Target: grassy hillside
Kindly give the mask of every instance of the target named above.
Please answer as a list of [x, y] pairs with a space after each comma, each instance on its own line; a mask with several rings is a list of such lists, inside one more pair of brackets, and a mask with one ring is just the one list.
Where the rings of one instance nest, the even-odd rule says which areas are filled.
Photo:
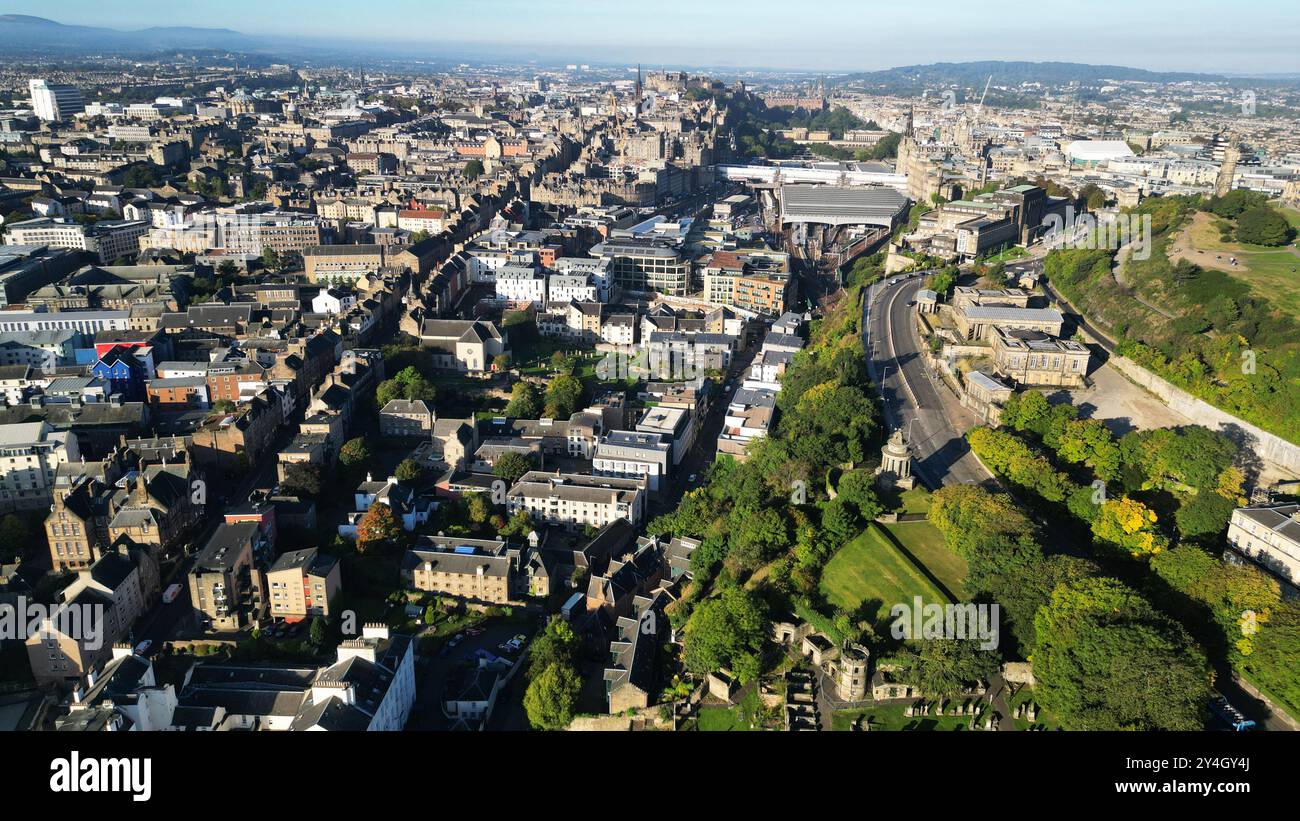
[[[1175, 384], [1230, 413], [1293, 442], [1300, 442], [1300, 337], [1300, 327], [1292, 304], [1297, 298], [1296, 282], [1283, 278], [1291, 272], [1274, 258], [1290, 249], [1261, 250], [1257, 269], [1230, 272], [1191, 260], [1178, 240], [1186, 226], [1193, 225], [1200, 198], [1172, 197], [1150, 199], [1132, 211], [1152, 216], [1153, 251], [1147, 260], [1128, 260], [1122, 271], [1122, 286], [1111, 271], [1113, 253], [1106, 250], [1061, 250], [1050, 253], [1046, 263], [1047, 279], [1087, 316], [1120, 341], [1120, 351]], [[1272, 276], [1274, 288], [1262, 280]]]

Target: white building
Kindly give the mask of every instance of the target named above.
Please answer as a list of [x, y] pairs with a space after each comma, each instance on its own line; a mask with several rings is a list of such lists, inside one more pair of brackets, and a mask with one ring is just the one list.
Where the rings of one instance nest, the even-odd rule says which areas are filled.
[[593, 471], [596, 475], [635, 479], [644, 479], [647, 489], [652, 493], [658, 491], [672, 464], [672, 445], [657, 433], [626, 431], [612, 431], [600, 438], [593, 460]]
[[532, 267], [504, 265], [496, 270], [495, 286], [497, 298], [517, 302], [533, 302], [540, 305], [545, 304], [547, 296], [547, 278]]
[[677, 466], [688, 453], [696, 440], [697, 428], [693, 415], [688, 408], [659, 405], [648, 408], [635, 427], [637, 431], [661, 436], [665, 442], [670, 442], [672, 446], [672, 464]]
[[50, 83], [43, 79], [31, 79], [29, 83], [33, 110], [42, 121], [53, 122], [66, 120], [86, 109], [81, 91], [72, 86]]
[[637, 480], [620, 478], [530, 471], [513, 486], [507, 496], [507, 509], [512, 516], [521, 510], [525, 510], [533, 521], [553, 525], [599, 528], [619, 518], [627, 519], [634, 525], [639, 524], [644, 514], [644, 482]]
[[91, 335], [103, 330], [130, 330], [130, 313], [126, 311], [68, 311], [51, 313], [41, 312], [0, 312], [0, 333], [29, 333], [37, 331], [71, 330]]
[[16, 510], [35, 510], [48, 508], [52, 501], [52, 492], [58, 467], [80, 459], [78, 443], [75, 435], [65, 431], [53, 431], [45, 422], [26, 422], [0, 426], [0, 514]]
[[1281, 581], [1290, 593], [1300, 593], [1300, 505], [1296, 504], [1245, 506], [1234, 511], [1229, 523], [1228, 541], [1232, 548], [1262, 567]]
[[600, 295], [595, 285], [591, 283], [587, 276], [575, 275], [554, 274], [548, 278], [547, 289], [547, 300], [552, 303], [567, 303], [571, 301], [584, 302], [598, 302]]
[[356, 293], [349, 290], [331, 287], [322, 290], [312, 301], [312, 312], [322, 314], [328, 314], [345, 313], [351, 310], [357, 303]]
[[43, 217], [9, 224], [5, 240], [7, 245], [41, 245], [85, 251], [97, 254], [100, 264], [109, 264], [120, 257], [137, 255], [141, 247], [140, 240], [150, 230], [147, 222], [135, 220], [107, 220], [88, 225], [56, 218]]

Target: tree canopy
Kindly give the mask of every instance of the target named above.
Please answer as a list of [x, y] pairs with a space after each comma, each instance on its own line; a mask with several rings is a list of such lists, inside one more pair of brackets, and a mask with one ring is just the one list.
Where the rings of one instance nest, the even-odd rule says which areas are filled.
[[1210, 694], [1210, 669], [1205, 654], [1180, 625], [1159, 613], [1135, 591], [1113, 578], [1088, 578], [1060, 584], [1035, 619], [1037, 646], [1034, 654], [1035, 692], [1068, 730], [1198, 730], [1204, 727], [1203, 713]]

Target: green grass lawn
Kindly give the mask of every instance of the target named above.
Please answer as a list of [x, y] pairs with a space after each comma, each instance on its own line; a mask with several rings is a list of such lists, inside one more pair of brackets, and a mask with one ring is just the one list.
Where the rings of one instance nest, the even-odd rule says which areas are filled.
[[751, 731], [749, 723], [741, 718], [739, 706], [706, 706], [699, 709], [697, 721], [697, 730], [702, 731], [712, 732], [733, 731]]
[[[1230, 255], [1238, 258], [1239, 266], [1222, 268], [1226, 272], [1250, 286], [1252, 294], [1267, 299], [1276, 307], [1291, 313], [1300, 313], [1300, 255], [1296, 255], [1294, 245], [1281, 248], [1232, 242], [1222, 242], [1212, 220], [1200, 218], [1189, 227], [1191, 243], [1194, 248], [1221, 255]], [[1300, 231], [1300, 213], [1292, 209], [1278, 209], [1291, 225]]]
[[964, 582], [969, 570], [967, 562], [948, 547], [941, 533], [928, 520], [881, 525], [896, 539], [936, 578], [959, 600], [965, 598]]
[[[907, 717], [905, 713], [906, 705], [896, 704], [864, 709], [837, 711], [832, 716], [832, 729], [836, 731], [848, 731], [861, 716], [867, 716], [872, 731], [963, 731], [969, 728], [971, 716], [923, 716]], [[977, 716], [977, 722], [982, 727], [982, 718]]]
[[897, 512], [901, 514], [928, 513], [930, 508], [932, 495], [924, 486], [918, 484], [912, 488], [903, 492], [900, 497], [900, 506]]
[[943, 602], [947, 599], [921, 572], [917, 567], [892, 544], [884, 534], [873, 525], [839, 550], [822, 571], [821, 592], [830, 604], [855, 612], [865, 603], [874, 602], [873, 610], [862, 615], [877, 624], [887, 618], [891, 607], [899, 603], [911, 603], [918, 594], [927, 602]]

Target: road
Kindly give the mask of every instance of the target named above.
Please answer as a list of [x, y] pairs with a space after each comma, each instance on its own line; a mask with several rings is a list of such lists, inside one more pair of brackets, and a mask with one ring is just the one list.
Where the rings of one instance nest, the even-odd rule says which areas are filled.
[[870, 287], [865, 298], [862, 324], [869, 371], [882, 396], [887, 423], [891, 431], [900, 426], [908, 427], [916, 474], [931, 488], [954, 483], [995, 485], [993, 478], [973, 456], [963, 434], [978, 423], [940, 379], [932, 376], [924, 361], [922, 346], [909, 303], [924, 284], [923, 275], [884, 280]]
[[[759, 344], [756, 340], [734, 356], [729, 368], [717, 387], [718, 393], [706, 417], [701, 421], [695, 442], [679, 464], [673, 468], [666, 483], [662, 486], [657, 498], [652, 500], [646, 519], [652, 519], [657, 515], [675, 509], [684, 493], [700, 485], [708, 468], [715, 461], [717, 440], [722, 430], [728, 404], [743, 380], [743, 376], [757, 353]], [[693, 474], [697, 480], [693, 485], [689, 479]], [[726, 390], [727, 383], [732, 387]]]

